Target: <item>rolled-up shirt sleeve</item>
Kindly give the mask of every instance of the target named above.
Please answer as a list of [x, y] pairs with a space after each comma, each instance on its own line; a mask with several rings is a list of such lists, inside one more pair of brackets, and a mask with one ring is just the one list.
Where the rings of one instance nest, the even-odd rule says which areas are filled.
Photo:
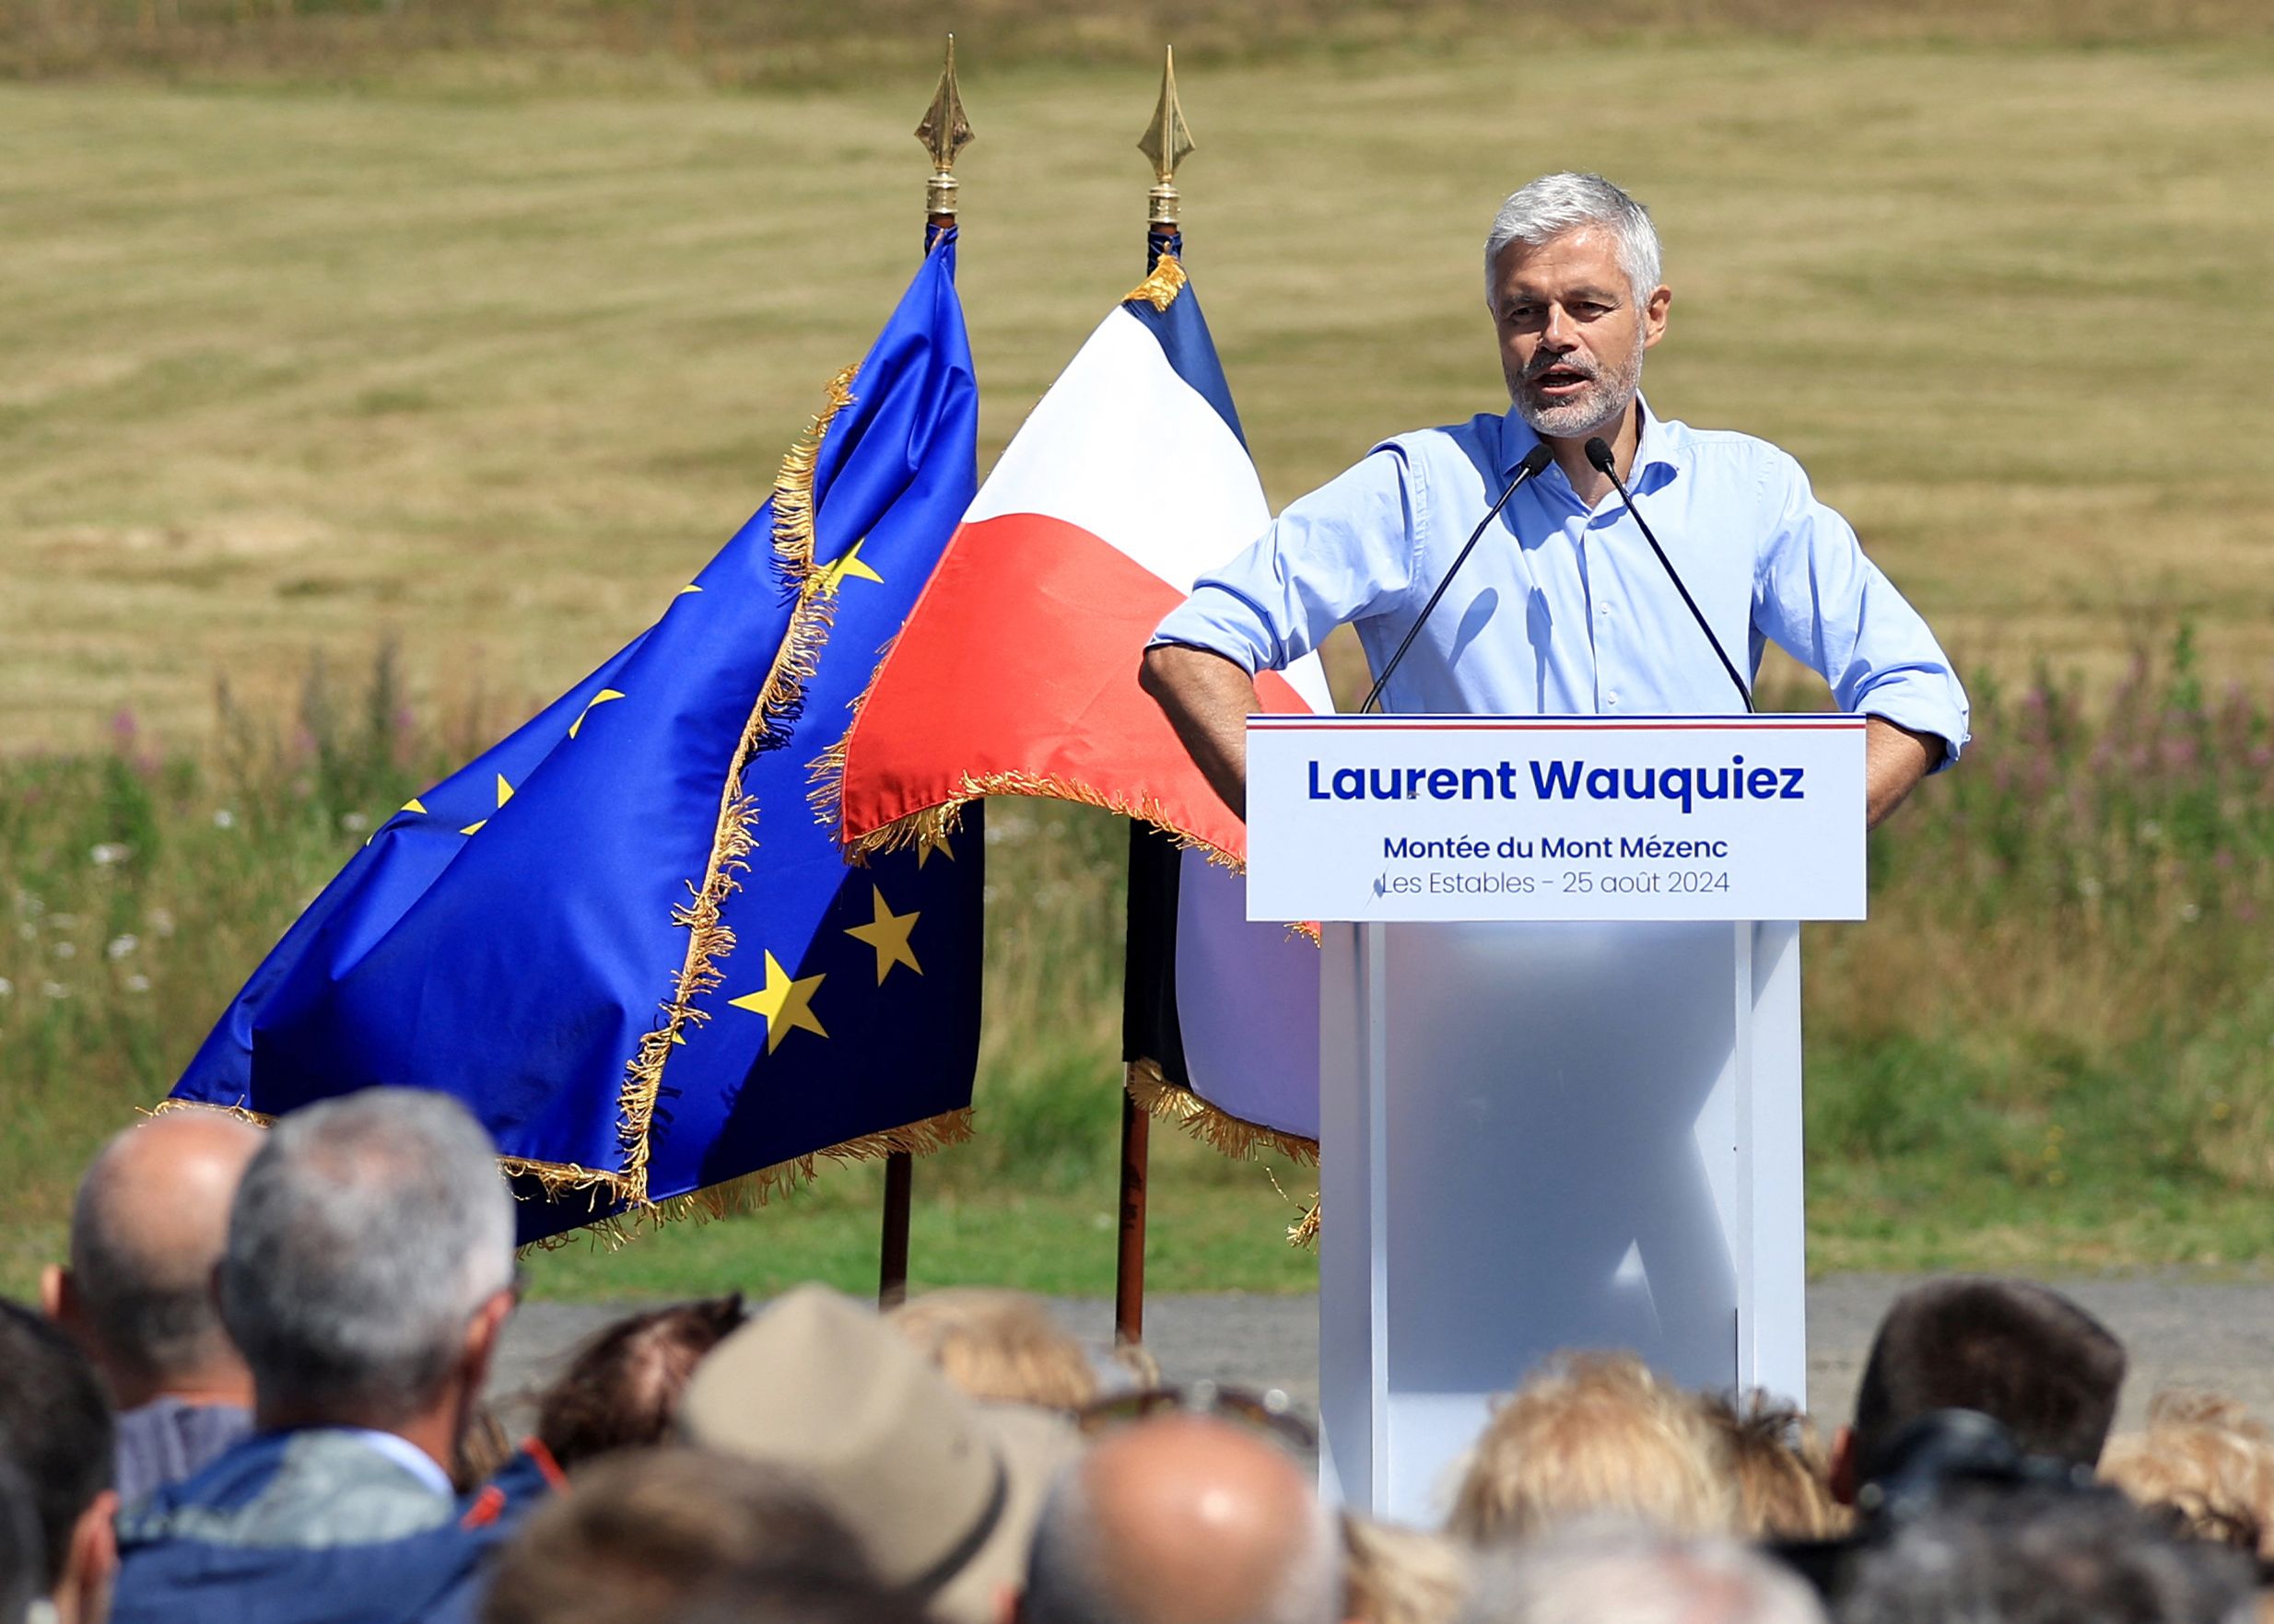
[[1968, 740], [1969, 701], [1951, 662], [1925, 621], [1864, 553], [1846, 519], [1815, 498], [1808, 478], [1796, 461], [1781, 453], [1767, 461], [1765, 503], [1779, 519], [1759, 560], [1755, 586], [1755, 625], [1778, 646], [1824, 676], [1844, 711], [1879, 716], [1911, 731], [1939, 736], [1948, 747], [1937, 769], [1953, 763]]
[[1156, 627], [1151, 642], [1189, 645], [1220, 654], [1249, 672], [1283, 669], [1316, 648], [1337, 625], [1385, 612], [1409, 590], [1426, 521], [1426, 500], [1418, 471], [1399, 446], [1383, 444], [1338, 478], [1293, 503], [1248, 548], [1197, 581], [1191, 594]]

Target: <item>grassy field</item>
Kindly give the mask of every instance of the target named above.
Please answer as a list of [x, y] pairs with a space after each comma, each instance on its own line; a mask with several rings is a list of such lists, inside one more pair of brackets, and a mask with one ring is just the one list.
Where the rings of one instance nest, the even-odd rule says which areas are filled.
[[[1272, 499], [1297, 495], [1384, 433], [1489, 406], [1499, 386], [1482, 317], [1476, 246], [1496, 197], [1541, 169], [1595, 167], [1625, 180], [1659, 215], [1678, 300], [1648, 380], [1660, 410], [1788, 444], [1979, 680], [1981, 749], [1875, 846], [1875, 923], [1811, 941], [1812, 1258], [1818, 1266], [2248, 1264], [2259, 1252], [2274, 1108], [2267, 954], [2266, 714], [2274, 707], [2274, 461], [2256, 393], [2274, 356], [2261, 157], [2274, 138], [2274, 43], [2255, 7], [1919, 6], [1870, 13], [1766, 6], [1682, 32], [1651, 7], [1611, 8], [1588, 34], [1481, 30], [1477, 10], [1260, 7], [1245, 33], [1197, 6], [1181, 84], [1201, 148], [1184, 171], [1190, 261]], [[0, 894], [17, 935], [0, 939], [0, 1173], [18, 1198], [0, 1284], [17, 1290], [50, 1247], [77, 1161], [120, 1114], [160, 1092], [222, 1000], [369, 818], [618, 646], [753, 508], [827, 374], [860, 352], [913, 262], [923, 171], [911, 127], [932, 76], [897, 34], [827, 43], [808, 14], [771, 56], [711, 7], [523, 7], [409, 8], [400, 39], [353, 8], [198, 5], [0, 9], [1, 139], [10, 243], [0, 275]], [[1096, 1291], [1109, 1276], [1117, 834], [1097, 819], [1032, 813], [996, 851], [999, 891], [981, 1140], [921, 1172], [918, 1272]], [[1141, 265], [1141, 128], [1155, 88], [1129, 19], [1071, 41], [1007, 3], [965, 23], [965, 295], [983, 388], [987, 458]], [[585, 1292], [863, 1274], [873, 1241], [870, 1174], [758, 1220], [540, 1261], [544, 1289]], [[1155, 1278], [1163, 1287], [1300, 1285], [1310, 1265], [1272, 1244], [1292, 1212], [1263, 1174], [1180, 1145], [1161, 1151]], [[382, 644], [400, 651], [376, 737], [365, 672]]]

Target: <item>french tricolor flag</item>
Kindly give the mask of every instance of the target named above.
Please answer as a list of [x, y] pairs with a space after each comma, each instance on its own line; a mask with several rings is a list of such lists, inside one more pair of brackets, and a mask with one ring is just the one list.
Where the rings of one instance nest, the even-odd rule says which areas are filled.
[[[1316, 1138], [1316, 952], [1281, 927], [1245, 922], [1238, 878], [1200, 859], [1244, 860], [1245, 827], [1213, 793], [1137, 677], [1143, 651], [1154, 629], [1203, 575], [1249, 544], [1271, 517], [1204, 317], [1177, 260], [1165, 256], [1148, 280], [1108, 315], [1021, 427], [982, 486], [823, 774], [822, 804], [835, 800], [848, 850], [879, 849], [915, 839], [972, 798], [1005, 794], [1048, 795], [1112, 809], [1189, 844], [1162, 943], [1174, 956], [1156, 979], [1176, 991], [1167, 1031], [1181, 1029], [1183, 1056], [1148, 1056], [1225, 1116], [1281, 1139]], [[1333, 708], [1316, 658], [1258, 679], [1264, 708], [1277, 713]]]

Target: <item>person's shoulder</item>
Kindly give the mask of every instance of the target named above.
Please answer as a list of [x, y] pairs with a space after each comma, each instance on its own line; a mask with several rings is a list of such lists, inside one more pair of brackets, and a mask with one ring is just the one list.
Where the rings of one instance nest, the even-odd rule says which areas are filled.
[[1793, 455], [1770, 440], [1738, 430], [1719, 427], [1698, 427], [1677, 419], [1660, 419], [1658, 424], [1678, 453], [1688, 455], [1703, 464], [1799, 472], [1800, 465]]
[[1504, 417], [1498, 414], [1480, 413], [1466, 421], [1404, 431], [1380, 440], [1374, 448], [1374, 452], [1392, 451], [1411, 459], [1424, 460], [1452, 457], [1472, 461], [1479, 451], [1497, 455], [1505, 427]]
[[1655, 425], [1677, 463], [1685, 465], [1704, 491], [1713, 493], [1712, 499], [1749, 506], [1756, 504], [1772, 513], [1782, 510], [1811, 489], [1806, 471], [1795, 456], [1772, 441], [1742, 431], [1720, 427], [1700, 428], [1674, 419], [1659, 419]]

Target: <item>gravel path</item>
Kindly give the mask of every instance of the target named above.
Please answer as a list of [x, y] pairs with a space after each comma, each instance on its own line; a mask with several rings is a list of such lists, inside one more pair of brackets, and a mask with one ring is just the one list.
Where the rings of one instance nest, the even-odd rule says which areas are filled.
[[[2264, 1416], [2274, 1417], [2274, 1286], [2208, 1282], [2178, 1276], [2150, 1276], [2054, 1282], [2110, 1326], [2126, 1342], [2132, 1360], [2120, 1425], [2136, 1424], [2152, 1393], [2166, 1385], [2199, 1385], [2238, 1396]], [[1316, 1407], [1318, 1375], [1315, 1298], [1229, 1295], [1155, 1297], [1147, 1303], [1147, 1341], [1171, 1380], [1201, 1379], [1284, 1388], [1307, 1410]], [[1888, 1303], [1912, 1279], [1894, 1276], [1838, 1276], [1817, 1281], [1809, 1288], [1811, 1404], [1828, 1425], [1847, 1416], [1870, 1335]], [[580, 1338], [635, 1305], [536, 1303], [524, 1307], [509, 1327], [492, 1392], [508, 1399], [543, 1383]], [[1051, 1305], [1063, 1323], [1079, 1335], [1102, 1341], [1111, 1335], [1111, 1304], [1100, 1301], [1058, 1300]]]

